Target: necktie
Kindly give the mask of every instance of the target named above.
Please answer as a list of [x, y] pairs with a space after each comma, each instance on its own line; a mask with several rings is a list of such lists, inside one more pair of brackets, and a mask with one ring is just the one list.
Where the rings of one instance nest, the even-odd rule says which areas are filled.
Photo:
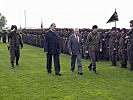
[[76, 38], [79, 43], [79, 38], [77, 34], [76, 37]]

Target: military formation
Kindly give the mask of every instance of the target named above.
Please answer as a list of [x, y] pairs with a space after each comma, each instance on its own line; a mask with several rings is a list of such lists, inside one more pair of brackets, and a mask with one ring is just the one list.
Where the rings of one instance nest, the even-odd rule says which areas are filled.
[[[133, 51], [132, 53], [133, 47], [133, 19], [132, 21], [131, 19], [130, 24], [131, 29], [127, 29], [123, 28], [121, 29], [113, 27], [111, 28], [113, 29], [98, 29], [98, 26], [96, 25], [93, 26], [92, 29], [86, 28], [82, 29], [62, 28], [56, 28], [54, 31], [49, 32], [58, 35], [56, 34], [58, 33], [60, 37], [60, 53], [65, 53], [63, 54], [71, 55], [71, 66], [70, 68], [73, 73], [75, 66], [75, 61], [77, 58], [78, 70], [78, 74], [80, 75], [84, 74], [82, 72], [82, 65], [81, 58], [88, 59], [90, 59], [90, 63], [87, 68], [91, 71], [92, 69], [94, 73], [97, 74], [96, 69], [96, 62], [99, 60], [104, 60], [108, 61], [110, 60], [112, 64], [110, 65], [115, 66], [117, 65], [117, 61], [120, 61], [121, 67], [122, 68], [127, 68], [127, 63], [129, 60], [130, 70], [133, 70]], [[0, 32], [0, 42], [2, 38], [3, 43], [6, 43], [6, 37], [8, 37], [9, 46], [8, 47], [10, 54], [10, 61], [13, 69], [14, 67], [14, 63], [16, 59], [16, 65], [18, 65], [18, 63], [20, 55], [20, 47], [23, 48], [23, 42], [27, 44], [33, 45], [41, 48], [45, 47], [46, 41], [48, 41], [44, 39], [47, 39], [45, 35], [50, 31], [50, 28], [40, 29], [24, 29], [21, 31], [22, 37], [21, 39], [21, 36], [17, 31], [17, 26], [13, 25], [8, 33], [5, 31]], [[78, 53], [74, 53], [76, 49], [79, 50]], [[72, 51], [72, 48], [75, 48], [75, 50]], [[57, 41], [58, 37], [55, 41], [56, 43]]]
[[[133, 25], [133, 21], [130, 22], [131, 29], [129, 30], [124, 28], [120, 29], [118, 28], [112, 27], [112, 29], [98, 29], [98, 26], [96, 25], [91, 28], [93, 29], [79, 29], [79, 32], [82, 36], [81, 52], [81, 57], [85, 59], [90, 59], [91, 61], [90, 65], [88, 66], [89, 70], [93, 69], [94, 73], [96, 73], [96, 62], [99, 60], [104, 60], [108, 61], [110, 60], [112, 64], [110, 65], [115, 66], [117, 65], [117, 60], [120, 61], [121, 67], [122, 68], [127, 68], [127, 61], [128, 59], [131, 66], [130, 65], [130, 70], [133, 70], [133, 58], [132, 54], [133, 46], [133, 37], [132, 35], [133, 31], [132, 29]], [[22, 36], [24, 43], [30, 44], [39, 47], [43, 48], [44, 44], [44, 39], [45, 35], [49, 29], [23, 29], [22, 32], [23, 33]], [[67, 54], [70, 55], [69, 49], [70, 49], [68, 45], [69, 39], [69, 35], [70, 37], [73, 33], [74, 35], [74, 30], [71, 28], [57, 28], [56, 31], [60, 34], [61, 38], [61, 53]]]

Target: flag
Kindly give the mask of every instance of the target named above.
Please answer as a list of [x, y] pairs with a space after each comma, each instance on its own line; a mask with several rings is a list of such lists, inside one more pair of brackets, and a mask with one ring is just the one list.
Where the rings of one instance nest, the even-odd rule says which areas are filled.
[[116, 9], [114, 13], [107, 22], [108, 23], [112, 22], [119, 21], [117, 11], [116, 13]]

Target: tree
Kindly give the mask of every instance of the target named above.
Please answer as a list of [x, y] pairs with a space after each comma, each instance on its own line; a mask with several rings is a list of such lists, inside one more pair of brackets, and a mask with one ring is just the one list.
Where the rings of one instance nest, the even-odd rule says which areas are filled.
[[3, 16], [0, 12], [0, 29], [1, 29], [6, 25], [7, 21], [5, 16]]

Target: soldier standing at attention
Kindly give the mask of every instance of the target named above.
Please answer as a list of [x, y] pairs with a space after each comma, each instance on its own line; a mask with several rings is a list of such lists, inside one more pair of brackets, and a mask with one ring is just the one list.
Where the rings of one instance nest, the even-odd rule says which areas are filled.
[[128, 41], [127, 46], [127, 50], [128, 58], [130, 66], [130, 70], [133, 71], [133, 20], [130, 21], [130, 26], [131, 28], [129, 32], [126, 37], [127, 41]]
[[23, 45], [22, 40], [20, 34], [16, 32], [17, 30], [17, 26], [16, 25], [12, 25], [11, 27], [11, 31], [8, 36], [9, 40], [9, 45], [10, 57], [10, 61], [13, 69], [14, 67], [14, 61], [16, 57], [16, 64], [18, 67], [18, 63], [20, 55], [20, 44], [22, 49], [23, 47]]
[[97, 58], [99, 50], [102, 51], [102, 45], [100, 33], [97, 32], [98, 28], [98, 27], [99, 26], [95, 25], [91, 28], [94, 30], [90, 33], [89, 34], [87, 38], [87, 44], [88, 48], [87, 46], [88, 50], [87, 52], [89, 52], [90, 60], [91, 62], [89, 66], [88, 67], [90, 71], [93, 69], [93, 71], [96, 75], [97, 74], [96, 71], [96, 60], [98, 57]]
[[119, 58], [121, 66], [121, 68], [127, 68], [127, 47], [126, 38], [125, 38], [127, 35], [126, 29], [124, 28], [122, 28], [121, 33], [121, 35], [119, 39], [119, 47], [118, 45], [119, 49]]
[[109, 34], [109, 53], [110, 59], [112, 63], [112, 66], [116, 66], [116, 55], [117, 51], [116, 53], [117, 41], [117, 37], [116, 28], [114, 27], [112, 27], [111, 32]]

